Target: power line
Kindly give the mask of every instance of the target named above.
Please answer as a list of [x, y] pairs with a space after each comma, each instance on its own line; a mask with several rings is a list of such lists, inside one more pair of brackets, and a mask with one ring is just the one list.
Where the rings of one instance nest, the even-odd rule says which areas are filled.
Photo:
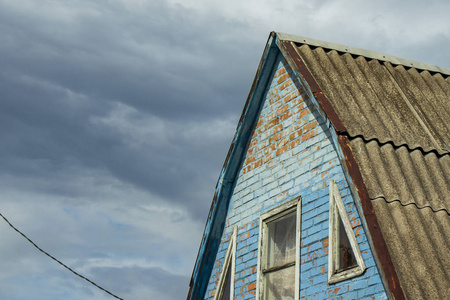
[[85, 280], [93, 285], [99, 289], [116, 298], [121, 300], [125, 300], [124, 299], [117, 296], [105, 289], [101, 287], [89, 279], [82, 275], [76, 272], [66, 265], [45, 251], [38, 246], [30, 239], [24, 234], [10, 223], [6, 217], [4, 217], [0, 212], [0, 215], [9, 225], [11, 227], [17, 232], [30, 242], [33, 246], [46, 255], [64, 267], [77, 276]]

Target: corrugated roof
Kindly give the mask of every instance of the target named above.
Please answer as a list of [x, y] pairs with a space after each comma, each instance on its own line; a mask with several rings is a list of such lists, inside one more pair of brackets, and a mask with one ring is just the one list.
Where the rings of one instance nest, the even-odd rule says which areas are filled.
[[365, 142], [360, 138], [355, 138], [350, 143], [359, 166], [382, 231], [407, 298], [412, 299], [445, 299], [450, 293], [450, 219], [449, 215], [450, 201], [449, 183], [450, 179], [450, 155], [438, 156], [434, 153], [425, 154], [419, 150], [409, 151], [405, 146], [394, 148], [391, 144], [381, 145], [376, 141]]
[[353, 47], [329, 42], [313, 39], [311, 38], [293, 35], [278, 32], [276, 34], [280, 40], [284, 40], [294, 42], [300, 44], [305, 44], [316, 47], [320, 47], [326, 49], [331, 49], [346, 53], [347, 52], [356, 55], [360, 55], [369, 58], [376, 59], [380, 61], [388, 61], [395, 64], [403, 65], [407, 67], [412, 67], [423, 70], [427, 70], [444, 74], [450, 75], [450, 69], [424, 63], [391, 55], [374, 51]]
[[403, 206], [414, 204], [419, 208], [429, 207], [434, 211], [444, 210], [450, 215], [450, 155], [445, 155], [440, 157], [434, 153], [425, 154], [419, 150], [410, 151], [404, 146], [396, 148], [390, 144], [381, 145], [376, 141], [366, 142], [360, 138], [355, 138], [350, 143], [359, 166], [370, 197], [372, 199], [384, 198], [387, 202], [400, 201]]
[[403, 206], [399, 201], [389, 203], [383, 198], [377, 198], [372, 201], [385, 239], [389, 247], [391, 256], [407, 299], [447, 299], [450, 294], [450, 239], [449, 235], [450, 229], [450, 218], [445, 211], [434, 212], [429, 208], [419, 209], [412, 205]]
[[441, 154], [450, 152], [450, 122], [447, 121], [450, 114], [450, 89], [449, 82], [439, 73], [432, 74], [428, 71], [419, 71], [414, 68], [407, 69], [402, 65], [394, 65], [390, 63], [342, 52], [306, 45], [300, 45], [297, 49], [299, 54], [345, 125], [350, 136], [363, 136], [365, 140], [375, 139], [383, 143], [391, 142], [398, 146], [405, 145], [411, 149], [421, 148], [425, 151], [436, 151]]
[[[310, 87], [325, 112], [335, 126], [348, 168], [354, 182], [362, 178], [362, 187], [356, 182], [358, 193], [368, 199], [369, 205], [361, 198], [366, 218], [372, 218], [372, 207], [377, 218], [372, 221], [371, 234], [376, 238], [385, 239], [376, 246], [382, 256], [385, 248], [391, 258], [382, 262], [385, 272], [399, 279], [403, 293], [396, 292], [397, 296], [412, 299], [444, 299], [450, 295], [450, 101], [450, 70], [370, 51], [283, 34], [277, 34], [283, 54], [292, 58], [291, 62]], [[397, 288], [388, 277], [387, 281], [392, 292]], [[357, 164], [359, 172], [355, 175], [351, 164]], [[351, 155], [344, 149], [349, 142]], [[395, 272], [390, 271], [390, 263], [395, 268]]]

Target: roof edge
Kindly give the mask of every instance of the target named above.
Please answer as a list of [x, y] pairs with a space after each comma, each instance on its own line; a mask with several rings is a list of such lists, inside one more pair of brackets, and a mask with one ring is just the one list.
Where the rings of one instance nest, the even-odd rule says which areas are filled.
[[[312, 99], [316, 99], [319, 108], [324, 112], [326, 117], [331, 123], [330, 131], [333, 134], [336, 145], [336, 150], [340, 158], [343, 169], [349, 183], [356, 203], [364, 224], [370, 243], [386, 289], [391, 298], [400, 300], [405, 299], [404, 292], [388, 250], [386, 242], [383, 236], [376, 216], [365, 184], [362, 178], [359, 167], [349, 144], [349, 139], [346, 133], [346, 128], [320, 87], [303, 61], [290, 40], [283, 39], [279, 37], [277, 44], [281, 52], [284, 56], [306, 88], [312, 93]], [[355, 200], [359, 198], [359, 203]]]
[[418, 69], [441, 73], [450, 76], [450, 69], [420, 62], [395, 56], [374, 51], [353, 47], [343, 45], [314, 39], [305, 37], [282, 33], [277, 31], [276, 34], [280, 40], [290, 41], [292, 42], [310, 45], [311, 46], [319, 47], [336, 50], [336, 51], [349, 53], [354, 55], [358, 55], [373, 59], [376, 59], [382, 61], [386, 61], [396, 65], [402, 65], [410, 68], [412, 67]]
[[211, 275], [212, 267], [220, 242], [220, 237], [224, 229], [226, 216], [229, 202], [232, 196], [232, 192], [237, 174], [242, 164], [255, 123], [255, 119], [260, 109], [261, 98], [266, 89], [267, 81], [270, 72], [264, 72], [268, 69], [272, 69], [273, 64], [280, 53], [279, 49], [276, 44], [276, 33], [272, 32], [269, 36], [245, 104], [226, 158], [221, 171], [216, 187], [215, 192], [206, 223], [204, 231], [189, 285], [187, 300], [204, 298], [208, 281], [201, 281]]
[[353, 152], [350, 146], [350, 142], [347, 136], [337, 134], [337, 139], [340, 149], [339, 153], [342, 163], [342, 167], [347, 175], [347, 179], [352, 183], [351, 188], [353, 196], [360, 200], [356, 207], [361, 210], [365, 220], [365, 224], [368, 230], [367, 235], [371, 237], [369, 241], [372, 247], [375, 260], [379, 268], [387, 292], [394, 300], [401, 300], [405, 299], [403, 288], [394, 265], [385, 239], [381, 231], [377, 216], [373, 207], [372, 201], [369, 196], [366, 185], [362, 177], [359, 166], [356, 160]]

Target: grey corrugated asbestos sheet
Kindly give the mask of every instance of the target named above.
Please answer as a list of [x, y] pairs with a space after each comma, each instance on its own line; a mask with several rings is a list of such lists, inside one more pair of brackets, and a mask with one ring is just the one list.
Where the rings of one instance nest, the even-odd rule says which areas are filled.
[[362, 56], [355, 57], [348, 53], [343, 54], [333, 50], [329, 50], [319, 47], [313, 49], [307, 45], [303, 45], [297, 48], [300, 55], [347, 128], [349, 135], [353, 137], [361, 135], [367, 140], [375, 139], [382, 143], [391, 142], [397, 146], [406, 145], [411, 149], [420, 148], [427, 152], [434, 150], [441, 154], [450, 152], [450, 125], [448, 121], [450, 114], [450, 89], [449, 80], [438, 73], [433, 75], [426, 71], [419, 72], [416, 68], [406, 69], [403, 65], [395, 66], [388, 62], [381, 62], [375, 59], [368, 59]]
[[304, 44], [297, 44], [297, 51], [344, 124], [348, 132], [341, 133], [349, 136], [351, 146], [361, 172], [405, 295], [409, 299], [448, 299], [450, 292], [450, 114], [450, 84], [448, 75], [393, 64], [389, 62]]
[[409, 299], [446, 299], [450, 293], [450, 219], [449, 215], [450, 197], [449, 187], [450, 177], [450, 154], [439, 157], [434, 153], [425, 154], [419, 150], [410, 151], [404, 146], [396, 148], [389, 144], [381, 146], [375, 141], [366, 143], [359, 137], [350, 142], [351, 146], [356, 158], [373, 205], [400, 281]]

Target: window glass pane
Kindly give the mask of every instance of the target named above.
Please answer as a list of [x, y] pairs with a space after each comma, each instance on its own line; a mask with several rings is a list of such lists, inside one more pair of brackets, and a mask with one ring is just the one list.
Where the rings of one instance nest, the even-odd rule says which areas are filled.
[[267, 224], [268, 240], [266, 262], [265, 269], [283, 265], [295, 261], [296, 233], [296, 213], [293, 212], [279, 219], [275, 220]]
[[287, 268], [271, 272], [265, 274], [264, 281], [265, 281], [264, 288], [264, 300], [293, 300], [295, 295], [295, 268], [296, 267], [292, 266]]
[[231, 266], [229, 266], [225, 279], [224, 286], [224, 290], [221, 298], [219, 299], [224, 300], [230, 300], [231, 286]]
[[337, 269], [338, 267], [338, 272], [342, 271], [357, 265], [357, 261], [345, 230], [344, 226], [340, 217], [338, 217], [339, 222], [338, 237], [338, 242], [339, 248], [338, 252], [339, 258]]

